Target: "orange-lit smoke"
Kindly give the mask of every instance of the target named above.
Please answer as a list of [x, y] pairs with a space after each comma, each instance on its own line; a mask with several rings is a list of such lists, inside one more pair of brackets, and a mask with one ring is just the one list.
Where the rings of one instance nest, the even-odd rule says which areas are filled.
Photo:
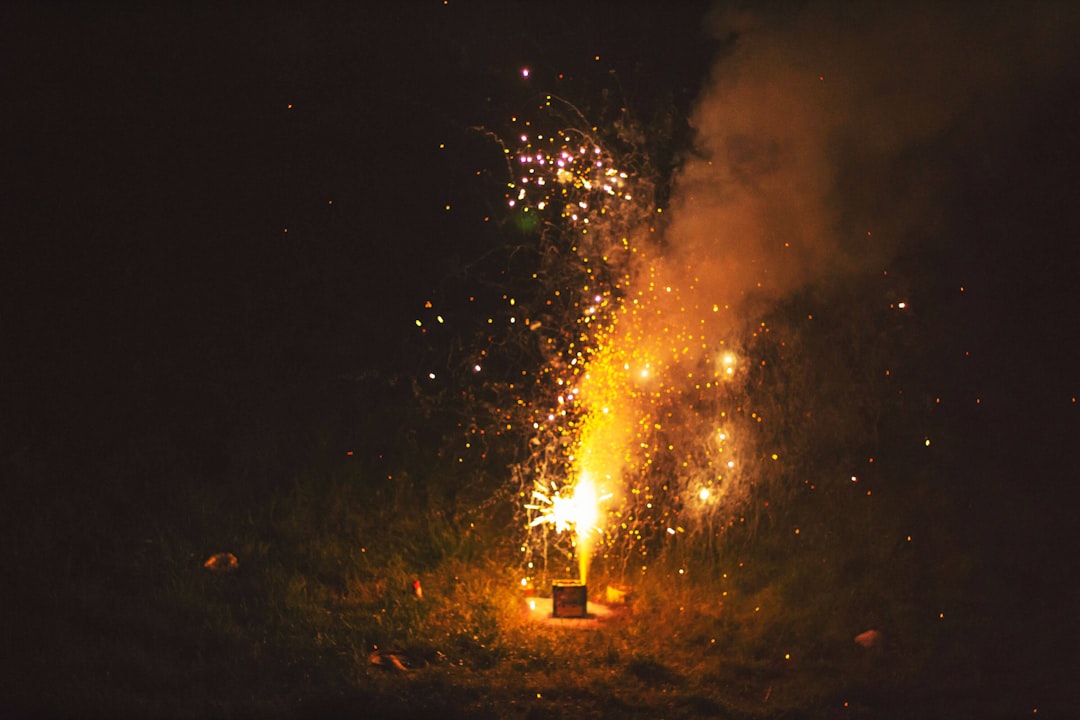
[[716, 64], [691, 119], [696, 135], [695, 152], [686, 158], [672, 191], [662, 274], [679, 280], [685, 304], [718, 313], [703, 316], [723, 333], [794, 291], [850, 272], [879, 271], [899, 252], [915, 251], [918, 239], [931, 234], [950, 186], [950, 164], [956, 153], [969, 152], [1006, 124], [1023, 84], [1043, 81], [1073, 50], [1077, 14], [1064, 23], [1054, 3], [988, 4], [905, 3], [901, 4], [808, 3], [796, 12], [722, 12], [712, 18], [712, 31], [732, 44]]

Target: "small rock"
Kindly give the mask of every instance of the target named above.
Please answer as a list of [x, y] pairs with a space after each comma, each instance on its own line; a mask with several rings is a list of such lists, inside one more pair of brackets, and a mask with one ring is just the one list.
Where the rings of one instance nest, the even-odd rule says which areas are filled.
[[863, 648], [870, 649], [880, 647], [883, 640], [883, 636], [881, 632], [874, 629], [870, 629], [855, 636], [854, 641]]

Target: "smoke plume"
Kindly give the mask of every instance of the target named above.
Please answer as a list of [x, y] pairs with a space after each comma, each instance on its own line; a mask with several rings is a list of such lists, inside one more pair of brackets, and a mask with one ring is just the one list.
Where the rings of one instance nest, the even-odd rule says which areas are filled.
[[1066, 3], [933, 4], [810, 3], [782, 12], [719, 11], [709, 20], [717, 37], [729, 41], [727, 52], [716, 63], [692, 117], [697, 145], [675, 181], [666, 236], [665, 274], [682, 279], [683, 291], [692, 286], [693, 298], [680, 300], [700, 309], [719, 308], [720, 329], [729, 330], [734, 321], [805, 286], [852, 272], [879, 271], [893, 256], [932, 235], [954, 178], [951, 164], [960, 156], [976, 157], [985, 145], [1023, 140], [1010, 136], [1026, 88], [1051, 81], [1074, 61], [1078, 12]]

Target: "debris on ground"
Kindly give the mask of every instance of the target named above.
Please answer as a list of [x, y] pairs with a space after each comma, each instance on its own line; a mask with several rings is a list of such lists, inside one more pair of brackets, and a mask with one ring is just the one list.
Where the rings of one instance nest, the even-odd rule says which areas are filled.
[[238, 560], [234, 554], [226, 552], [214, 554], [205, 561], [204, 567], [215, 573], [224, 574], [235, 572], [238, 568]]
[[403, 672], [409, 672], [411, 669], [404, 658], [396, 654], [390, 653], [384, 653], [378, 650], [374, 650], [369, 656], [369, 662], [384, 669], [389, 670]]
[[879, 647], [884, 637], [880, 631], [874, 629], [870, 629], [855, 636], [854, 641], [862, 647], [868, 649]]

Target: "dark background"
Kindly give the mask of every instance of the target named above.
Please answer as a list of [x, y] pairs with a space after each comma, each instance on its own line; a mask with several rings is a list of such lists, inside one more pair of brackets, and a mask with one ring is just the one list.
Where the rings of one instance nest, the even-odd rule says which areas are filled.
[[[504, 129], [507, 118], [546, 92], [558, 92], [597, 111], [614, 92], [642, 118], [674, 117], [671, 145], [689, 140], [685, 117], [723, 43], [707, 37], [702, 21], [707, 3], [682, 3], [658, 13], [645, 4], [417, 3], [387, 9], [342, 5], [148, 5], [6, 4], [0, 16], [4, 187], [0, 245], [0, 457], [11, 513], [31, 512], [36, 497], [108, 485], [111, 470], [143, 453], [171, 453], [209, 484], [228, 484], [252, 434], [293, 437], [292, 448], [275, 448], [283, 475], [321, 443], [338, 454], [357, 442], [338, 433], [366, 411], [356, 378], [407, 379], [423, 371], [407, 340], [422, 304], [450, 275], [498, 242], [494, 219], [502, 205], [498, 150], [477, 128]], [[917, 382], [986, 400], [937, 415], [955, 441], [950, 490], [980, 563], [1001, 569], [999, 587], [1017, 624], [987, 626], [986, 633], [1056, 633], [1076, 639], [1075, 523], [1080, 305], [1076, 299], [1080, 136], [1080, 83], [1075, 65], [1018, 96], [1010, 131], [977, 153], [941, 154], [956, 182], [942, 201], [945, 243], [900, 256], [896, 264], [932, 317], [924, 317]], [[962, 275], [977, 289], [961, 298], [952, 285]], [[676, 160], [660, 149], [660, 167]]]
[[[705, 6], [689, 3], [646, 21], [605, 6], [448, 5], [418, 1], [390, 9], [329, 4], [305, 9], [230, 3], [186, 6], [8, 5], [4, 12], [5, 155], [6, 175], [2, 297], [6, 422], [4, 453], [71, 454], [82, 468], [127, 436], [163, 423], [206, 453], [254, 414], [294, 415], [298, 402], [307, 414], [333, 411], [333, 377], [408, 368], [403, 341], [430, 292], [455, 268], [483, 254], [496, 240], [491, 218], [502, 205], [501, 151], [481, 130], [504, 130], [510, 116], [535, 103], [541, 92], [568, 90], [584, 97], [614, 88], [612, 70], [640, 102], [687, 108], [713, 52], [700, 21]], [[656, 43], [666, 25], [677, 33], [689, 43]]]

